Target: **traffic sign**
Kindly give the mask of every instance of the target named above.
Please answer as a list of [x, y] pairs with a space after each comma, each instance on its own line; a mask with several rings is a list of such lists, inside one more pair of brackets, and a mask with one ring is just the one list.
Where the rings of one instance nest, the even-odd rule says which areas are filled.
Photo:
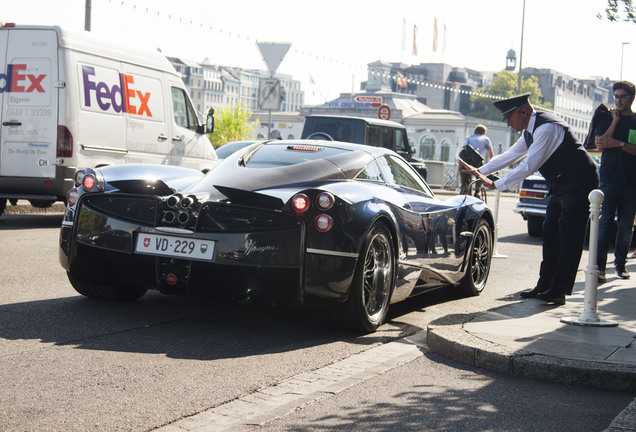
[[268, 69], [271, 77], [273, 77], [277, 69], [283, 60], [291, 46], [291, 43], [275, 43], [257, 42], [257, 46]]
[[382, 104], [378, 110], [378, 117], [379, 119], [388, 120], [390, 119], [391, 113], [390, 107], [388, 105]]

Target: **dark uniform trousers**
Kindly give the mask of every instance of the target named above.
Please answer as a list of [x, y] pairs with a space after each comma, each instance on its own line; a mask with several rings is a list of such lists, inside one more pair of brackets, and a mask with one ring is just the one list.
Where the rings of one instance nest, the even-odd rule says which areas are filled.
[[[589, 214], [589, 193], [598, 186], [598, 176], [595, 163], [575, 137], [566, 123], [558, 117], [549, 113], [537, 111], [534, 129], [545, 123], [554, 123], [564, 127], [566, 133], [563, 141], [557, 149], [539, 169], [550, 186], [550, 191], [543, 229], [543, 255], [537, 287], [541, 288], [541, 292], [549, 291], [555, 295], [563, 294], [571, 295], [582, 253]], [[529, 148], [534, 137], [526, 130], [523, 135]]]

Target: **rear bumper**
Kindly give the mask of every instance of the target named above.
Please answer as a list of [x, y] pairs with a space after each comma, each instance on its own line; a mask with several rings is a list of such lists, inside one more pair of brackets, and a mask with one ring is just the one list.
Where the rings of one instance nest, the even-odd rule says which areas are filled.
[[525, 220], [529, 217], [541, 217], [541, 218], [545, 217], [546, 211], [546, 206], [543, 204], [531, 204], [527, 203], [517, 202], [513, 208], [513, 212], [520, 214]]
[[33, 177], [14, 177], [0, 176], [0, 198], [33, 200], [60, 201], [64, 200], [69, 189], [73, 187], [73, 179], [76, 168], [57, 166], [55, 178]]

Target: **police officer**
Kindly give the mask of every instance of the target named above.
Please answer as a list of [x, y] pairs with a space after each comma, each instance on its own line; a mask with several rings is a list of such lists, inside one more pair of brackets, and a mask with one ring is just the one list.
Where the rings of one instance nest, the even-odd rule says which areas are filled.
[[[504, 190], [518, 183], [538, 170], [550, 185], [549, 197], [543, 229], [543, 255], [536, 287], [519, 293], [525, 298], [536, 298], [559, 305], [565, 304], [565, 295], [571, 295], [582, 252], [589, 209], [588, 194], [599, 185], [596, 164], [572, 132], [568, 124], [559, 117], [547, 112], [534, 110], [529, 101], [530, 92], [510, 98], [494, 102], [494, 106], [502, 112], [502, 119], [517, 132], [523, 132], [517, 142], [506, 151], [478, 169], [461, 162], [467, 172], [477, 175], [489, 189]], [[504, 177], [493, 182], [485, 176], [520, 161], [519, 165]]]

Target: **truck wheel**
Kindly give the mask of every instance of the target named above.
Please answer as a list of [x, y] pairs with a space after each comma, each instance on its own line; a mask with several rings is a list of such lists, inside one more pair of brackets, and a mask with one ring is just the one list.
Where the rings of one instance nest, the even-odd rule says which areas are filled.
[[7, 200], [5, 199], [0, 199], [0, 216], [3, 213], [6, 207]]
[[52, 206], [55, 202], [55, 200], [29, 200], [30, 203], [33, 207], [38, 208], [48, 208]]
[[134, 286], [118, 285], [107, 285], [88, 283], [79, 281], [72, 276], [71, 272], [66, 272], [69, 280], [76, 291], [80, 294], [89, 298], [120, 302], [131, 302], [140, 299], [146, 292], [148, 289]]
[[527, 219], [527, 228], [529, 236], [534, 237], [542, 237], [542, 227], [544, 219], [539, 217], [535, 217], [529, 216]]

